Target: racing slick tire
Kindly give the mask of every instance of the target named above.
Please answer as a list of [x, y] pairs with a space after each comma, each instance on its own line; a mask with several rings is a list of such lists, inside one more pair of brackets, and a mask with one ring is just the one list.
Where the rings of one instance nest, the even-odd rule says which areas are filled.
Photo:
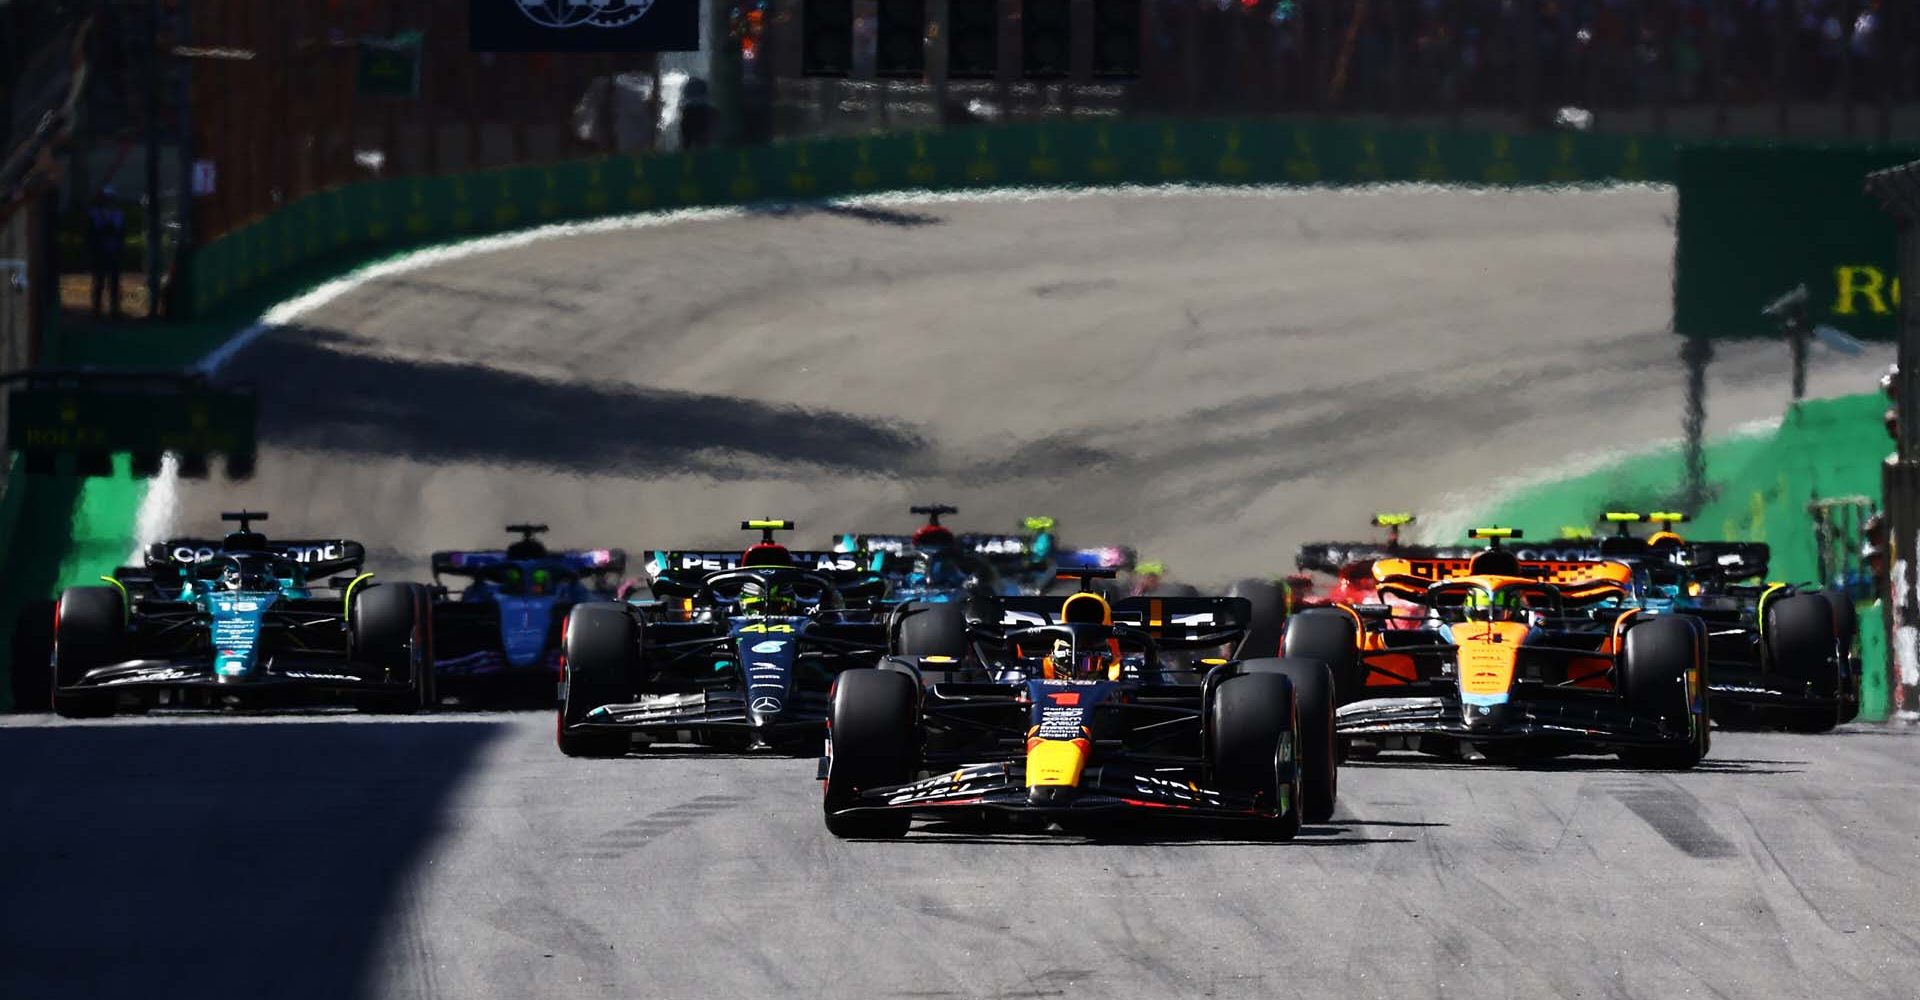
[[1284, 808], [1263, 823], [1264, 833], [1276, 839], [1291, 840], [1297, 835], [1302, 819], [1302, 795], [1298, 754], [1297, 706], [1292, 679], [1284, 673], [1257, 672], [1237, 674], [1222, 681], [1214, 691], [1205, 716], [1206, 741], [1214, 782], [1221, 790], [1251, 795], [1270, 805], [1284, 800]]
[[46, 600], [29, 602], [17, 616], [11, 643], [11, 690], [13, 711], [38, 713], [50, 711], [55, 610], [57, 601]]
[[1257, 579], [1244, 579], [1228, 587], [1227, 596], [1246, 598], [1253, 606], [1248, 630], [1234, 654], [1246, 658], [1279, 656], [1281, 637], [1286, 624], [1287, 605], [1284, 588], [1270, 581]]
[[404, 677], [407, 686], [399, 692], [362, 696], [354, 706], [368, 713], [399, 714], [431, 709], [438, 703], [431, 645], [431, 601], [425, 588], [415, 584], [395, 584], [371, 584], [355, 591], [348, 614], [349, 658], [353, 663], [379, 668], [389, 683]]
[[[1843, 684], [1834, 607], [1825, 594], [1800, 594], [1773, 603], [1766, 608], [1765, 640], [1772, 670], [1781, 677], [1806, 682], [1809, 696], [1823, 700], [1838, 699]], [[1796, 732], [1816, 733], [1832, 730], [1839, 722], [1839, 710], [1833, 706], [1792, 708], [1785, 715], [1785, 727]]]
[[633, 693], [632, 680], [642, 637], [642, 626], [624, 606], [610, 603], [576, 604], [566, 621], [563, 658], [566, 687], [558, 708], [556, 742], [561, 752], [569, 757], [604, 758], [624, 756], [632, 747], [632, 737], [623, 732], [607, 733], [570, 731], [570, 727], [580, 722], [596, 707], [630, 701]]
[[114, 715], [115, 702], [113, 694], [64, 693], [60, 690], [78, 684], [90, 670], [124, 661], [127, 657], [126, 607], [121, 592], [114, 587], [74, 587], [64, 592], [58, 602], [50, 676], [53, 687], [50, 700], [54, 713], [67, 718], [96, 718]]
[[905, 784], [911, 781], [917, 766], [918, 687], [909, 673], [887, 669], [856, 668], [842, 672], [835, 683], [829, 719], [830, 760], [823, 798], [824, 821], [830, 834], [843, 839], [895, 839], [905, 836], [911, 826], [911, 814], [905, 810], [855, 814], [839, 813], [853, 801], [859, 789]]
[[1266, 658], [1244, 661], [1239, 668], [1244, 673], [1272, 673], [1285, 675], [1292, 681], [1296, 703], [1297, 741], [1297, 764], [1300, 775], [1301, 818], [1308, 823], [1324, 823], [1332, 818], [1337, 797], [1338, 763], [1335, 746], [1335, 720], [1332, 670], [1319, 660]]
[[947, 656], [964, 663], [970, 647], [962, 603], [957, 602], [909, 602], [900, 609], [898, 623], [893, 636], [891, 654], [905, 656]]
[[1332, 670], [1336, 706], [1348, 703], [1360, 697], [1362, 680], [1359, 664], [1357, 627], [1353, 617], [1343, 610], [1328, 608], [1304, 610], [1288, 619], [1281, 655], [1285, 658], [1319, 660]]
[[[1617, 756], [1631, 767], [1666, 770], [1692, 769], [1710, 749], [1710, 730], [1705, 716], [1695, 717], [1687, 681], [1688, 673], [1700, 663], [1704, 639], [1696, 620], [1678, 615], [1658, 617], [1627, 630], [1621, 662], [1621, 693], [1636, 714], [1658, 717], [1671, 729], [1685, 728], [1693, 734], [1685, 745], [1621, 749]], [[1705, 696], [1705, 679], [1701, 679], [1701, 697]]]

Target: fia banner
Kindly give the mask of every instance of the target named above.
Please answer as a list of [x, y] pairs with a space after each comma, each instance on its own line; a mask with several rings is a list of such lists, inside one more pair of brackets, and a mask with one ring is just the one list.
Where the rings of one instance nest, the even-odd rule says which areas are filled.
[[470, 48], [474, 51], [513, 52], [641, 52], [698, 51], [700, 36], [700, 0], [470, 0]]

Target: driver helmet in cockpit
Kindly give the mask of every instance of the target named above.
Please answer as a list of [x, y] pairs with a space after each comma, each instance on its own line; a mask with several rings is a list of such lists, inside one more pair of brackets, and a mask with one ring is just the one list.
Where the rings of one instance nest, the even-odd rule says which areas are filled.
[[[1111, 638], [1097, 639], [1082, 636], [1077, 632], [1056, 638], [1052, 648], [1042, 663], [1042, 673], [1048, 679], [1087, 680], [1118, 680], [1121, 666], [1116, 644]], [[1062, 605], [1061, 620], [1066, 625], [1110, 626], [1112, 622], [1111, 607], [1103, 597], [1090, 591], [1069, 595]]]
[[794, 614], [798, 606], [798, 597], [794, 586], [760, 579], [747, 580], [738, 593], [739, 604], [743, 613], [750, 616], [786, 616]]
[[262, 591], [275, 589], [276, 581], [264, 569], [236, 560], [226, 563], [222, 568], [219, 584], [221, 589], [228, 591]]
[[1465, 621], [1515, 621], [1524, 619], [1526, 611], [1520, 594], [1508, 587], [1490, 591], [1483, 588], [1475, 587], [1464, 594], [1462, 605]]

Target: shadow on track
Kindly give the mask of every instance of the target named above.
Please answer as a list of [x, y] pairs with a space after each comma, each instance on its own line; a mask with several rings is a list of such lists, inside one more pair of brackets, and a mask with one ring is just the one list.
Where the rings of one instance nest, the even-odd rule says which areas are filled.
[[236, 358], [225, 373], [228, 380], [275, 385], [275, 391], [261, 394], [260, 440], [282, 447], [356, 451], [437, 461], [519, 462], [591, 473], [701, 474], [726, 479], [748, 476], [751, 460], [810, 464], [823, 468], [900, 474], [905, 458], [923, 449], [924, 441], [909, 429], [839, 413], [773, 405], [730, 396], [546, 380], [499, 368], [406, 360], [345, 350], [369, 343], [350, 335], [320, 328], [293, 326], [278, 329]]
[[1759, 776], [1802, 773], [1804, 761], [1707, 758], [1688, 770], [1630, 767], [1610, 757], [1572, 757], [1522, 761], [1486, 761], [1470, 762], [1453, 759], [1407, 755], [1383, 755], [1373, 759], [1347, 761], [1340, 767], [1362, 769], [1517, 771], [1538, 773], [1653, 774], [1672, 775], [1694, 773]]
[[246, 722], [215, 724], [124, 723], [0, 728], [0, 801], [8, 804], [9, 821], [0, 825], [0, 995], [11, 997], [73, 996], [351, 998], [364, 995], [366, 969], [405, 920], [392, 918], [398, 891], [445, 831], [447, 803], [502, 726], [478, 722], [315, 722], [293, 724]]

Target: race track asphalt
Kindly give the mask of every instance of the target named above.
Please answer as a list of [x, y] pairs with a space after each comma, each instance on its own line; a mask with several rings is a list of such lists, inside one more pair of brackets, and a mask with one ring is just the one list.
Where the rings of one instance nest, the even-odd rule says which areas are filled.
[[[1912, 997], [1920, 986], [1920, 734], [1854, 725], [1828, 737], [1718, 733], [1710, 763], [1688, 774], [1634, 772], [1597, 758], [1530, 770], [1405, 759], [1349, 766], [1336, 818], [1289, 845], [1174, 838], [1116, 842], [923, 825], [904, 843], [836, 842], [821, 827], [812, 761], [666, 752], [604, 762], [561, 758], [544, 712], [374, 719], [322, 713], [273, 717], [152, 717], [77, 724], [21, 716], [0, 722], [0, 997], [1177, 997]], [[225, 374], [263, 387], [265, 444], [254, 483], [180, 482], [173, 526], [208, 533], [220, 508], [268, 508], [278, 532], [362, 538], [384, 577], [421, 573], [429, 549], [492, 544], [508, 520], [546, 520], [559, 544], [650, 546], [737, 542], [732, 522], [759, 514], [798, 518], [805, 543], [835, 531], [902, 529], [909, 501], [947, 499], [983, 528], [1053, 513], [1070, 543], [1131, 542], [1202, 584], [1285, 568], [1296, 541], [1354, 535], [1372, 509], [1427, 509], [1571, 459], [1678, 433], [1681, 381], [1668, 316], [1672, 196], [1656, 191], [1494, 195], [1403, 191], [1365, 194], [1119, 196], [794, 210], [555, 240], [391, 276], [336, 299], [240, 352]], [[1713, 430], [1777, 415], [1785, 395], [1784, 347], [1759, 343], [1720, 351], [1710, 392]], [[1867, 391], [1886, 356], [1816, 359], [1816, 393]]]

